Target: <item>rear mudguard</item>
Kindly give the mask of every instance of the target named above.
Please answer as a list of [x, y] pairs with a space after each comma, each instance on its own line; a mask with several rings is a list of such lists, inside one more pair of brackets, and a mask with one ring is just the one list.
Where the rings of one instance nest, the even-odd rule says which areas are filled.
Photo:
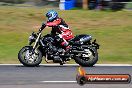
[[99, 49], [100, 45], [97, 43], [96, 42], [96, 38], [92, 43], [92, 47], [95, 47], [95, 49]]

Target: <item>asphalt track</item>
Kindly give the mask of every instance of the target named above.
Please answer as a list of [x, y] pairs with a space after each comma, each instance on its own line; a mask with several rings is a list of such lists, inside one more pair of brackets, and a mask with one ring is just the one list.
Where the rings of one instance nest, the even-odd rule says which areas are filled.
[[[79, 87], [88, 88], [132, 88], [132, 82], [129, 84], [86, 84], [83, 86], [78, 85], [76, 82], [76, 78], [77, 70], [78, 66], [76, 65], [66, 65], [62, 66], [56, 65], [40, 65], [40, 67], [25, 67], [21, 65], [0, 65], [0, 88], [81, 88]], [[88, 74], [130, 74], [132, 77], [132, 65], [124, 65], [126, 66], [117, 65], [113, 66], [109, 65], [96, 65], [93, 67], [87, 67], [83, 68], [87, 71]]]

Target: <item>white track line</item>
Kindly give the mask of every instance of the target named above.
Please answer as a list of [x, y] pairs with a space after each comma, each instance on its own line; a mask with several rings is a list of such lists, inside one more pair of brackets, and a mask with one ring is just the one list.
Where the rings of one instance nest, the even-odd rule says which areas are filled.
[[39, 81], [42, 83], [78, 83], [75, 81]]
[[[40, 64], [40, 66], [50, 66], [48, 67], [52, 66], [50, 67], [55, 66], [63, 66], [61, 67], [66, 66], [80, 66], [77, 64], [66, 64], [62, 65], [56, 64]], [[96, 64], [93, 66], [132, 66], [132, 64]], [[9, 65], [13, 66], [17, 65], [18, 66], [24, 66], [21, 64], [0, 64], [0, 66], [9, 66]]]
[[96, 64], [93, 66], [132, 66], [132, 64]]

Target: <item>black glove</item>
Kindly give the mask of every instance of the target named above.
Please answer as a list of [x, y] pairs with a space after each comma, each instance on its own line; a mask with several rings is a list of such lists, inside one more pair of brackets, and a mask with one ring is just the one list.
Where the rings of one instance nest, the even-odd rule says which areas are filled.
[[40, 29], [38, 30], [41, 31], [46, 27], [46, 23], [42, 23], [42, 25]]

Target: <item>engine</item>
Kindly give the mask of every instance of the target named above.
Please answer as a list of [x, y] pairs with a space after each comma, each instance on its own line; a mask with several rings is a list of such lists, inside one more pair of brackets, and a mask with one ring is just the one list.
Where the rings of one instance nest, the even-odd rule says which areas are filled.
[[62, 48], [56, 46], [58, 45], [56, 45], [57, 43], [53, 38], [48, 36], [49, 37], [46, 36], [44, 37], [43, 38], [43, 44], [44, 42], [46, 46], [47, 58], [49, 60], [53, 60], [54, 63], [60, 63], [61, 61], [60, 55], [62, 54], [63, 50]]

